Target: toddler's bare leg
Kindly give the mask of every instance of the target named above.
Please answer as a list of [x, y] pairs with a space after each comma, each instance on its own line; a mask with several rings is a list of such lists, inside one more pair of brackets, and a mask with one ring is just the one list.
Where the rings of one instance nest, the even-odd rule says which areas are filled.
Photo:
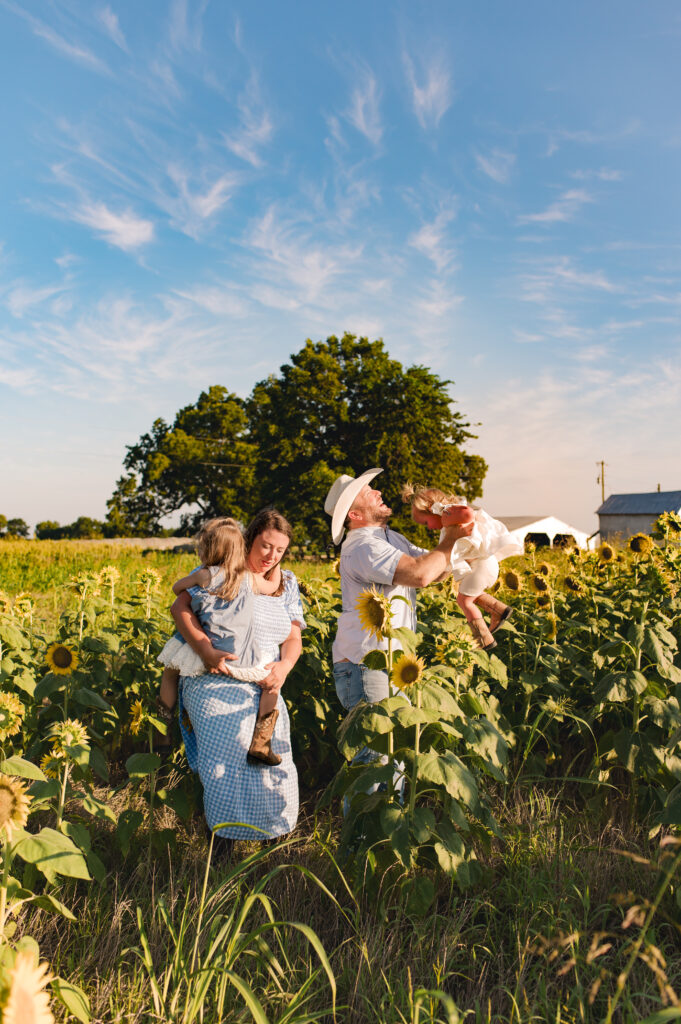
[[460, 592], [457, 595], [457, 602], [463, 611], [472, 632], [479, 645], [482, 649], [487, 651], [493, 649], [497, 646], [496, 641], [490, 632], [485, 621], [479, 611], [475, 603], [476, 599]]
[[475, 599], [475, 603], [490, 615], [490, 631], [493, 633], [498, 629], [500, 625], [510, 617], [512, 613], [512, 608], [488, 593], [483, 593]]
[[159, 697], [160, 701], [167, 709], [172, 710], [176, 704], [178, 693], [178, 683], [180, 674], [178, 670], [166, 667], [163, 672], [160, 686]]
[[268, 691], [262, 690], [260, 696], [258, 716], [263, 717], [276, 709], [279, 695], [278, 691]]

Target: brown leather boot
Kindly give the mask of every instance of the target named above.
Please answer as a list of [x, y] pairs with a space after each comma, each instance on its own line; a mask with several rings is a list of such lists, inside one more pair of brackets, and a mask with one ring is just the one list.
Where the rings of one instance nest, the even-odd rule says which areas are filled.
[[247, 756], [247, 761], [262, 763], [272, 766], [280, 765], [282, 758], [271, 750], [271, 740], [279, 713], [276, 709], [263, 716], [257, 715], [252, 741]]
[[513, 612], [512, 608], [489, 594], [483, 593], [473, 602], [490, 614], [490, 632], [493, 633], [500, 627], [503, 622], [507, 621]]
[[488, 652], [496, 648], [497, 643], [481, 615], [480, 617], [468, 622], [468, 624], [480, 648], [485, 651]]

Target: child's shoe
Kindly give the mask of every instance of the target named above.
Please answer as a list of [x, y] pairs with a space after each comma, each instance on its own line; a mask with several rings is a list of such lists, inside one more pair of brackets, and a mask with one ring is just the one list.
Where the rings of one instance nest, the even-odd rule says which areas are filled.
[[468, 622], [468, 624], [480, 648], [485, 651], [488, 652], [496, 648], [497, 644], [484, 619], [481, 616]]
[[264, 716], [258, 715], [251, 744], [247, 756], [247, 761], [263, 763], [272, 766], [281, 764], [281, 757], [272, 751], [271, 742], [279, 712], [275, 709]]

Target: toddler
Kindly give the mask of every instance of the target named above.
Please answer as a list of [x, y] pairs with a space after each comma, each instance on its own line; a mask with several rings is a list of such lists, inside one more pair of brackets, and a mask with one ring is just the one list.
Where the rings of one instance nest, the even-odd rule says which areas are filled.
[[[511, 535], [504, 525], [480, 509], [472, 509], [459, 498], [433, 487], [415, 487], [408, 483], [402, 490], [402, 500], [411, 504], [411, 513], [414, 521], [431, 529], [474, 523], [470, 534], [456, 541], [451, 551], [451, 565], [454, 578], [459, 584], [457, 601], [479, 646], [486, 651], [491, 651], [497, 644], [493, 634], [512, 612], [510, 607], [485, 592], [497, 580], [499, 573], [499, 561], [512, 555], [524, 553], [523, 545]], [[489, 629], [482, 615], [481, 608], [490, 614]]]
[[[231, 518], [223, 517], [208, 521], [201, 530], [198, 540], [198, 553], [203, 565], [172, 585], [175, 595], [186, 589], [190, 593], [192, 609], [214, 648], [237, 655], [237, 660], [229, 662], [229, 672], [237, 680], [258, 683], [270, 673], [264, 666], [265, 660], [254, 636], [253, 609], [254, 577], [247, 571], [245, 543], [238, 523]], [[158, 660], [165, 666], [156, 707], [165, 722], [172, 721], [172, 711], [177, 700], [179, 676], [196, 676], [206, 674], [207, 668], [203, 661], [177, 631], [162, 649]], [[278, 691], [262, 690], [254, 733], [247, 759], [274, 765], [281, 764], [281, 758], [271, 750], [271, 741], [278, 716], [277, 709]], [[275, 589], [281, 579], [278, 565], [272, 579], [265, 584]]]

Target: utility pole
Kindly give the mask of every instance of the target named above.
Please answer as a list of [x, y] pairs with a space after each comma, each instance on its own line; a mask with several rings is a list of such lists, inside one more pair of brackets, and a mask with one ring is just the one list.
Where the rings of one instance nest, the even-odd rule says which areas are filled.
[[600, 467], [600, 471], [597, 479], [597, 483], [600, 483], [601, 487], [602, 505], [605, 501], [605, 462], [601, 460], [596, 462], [596, 466]]

